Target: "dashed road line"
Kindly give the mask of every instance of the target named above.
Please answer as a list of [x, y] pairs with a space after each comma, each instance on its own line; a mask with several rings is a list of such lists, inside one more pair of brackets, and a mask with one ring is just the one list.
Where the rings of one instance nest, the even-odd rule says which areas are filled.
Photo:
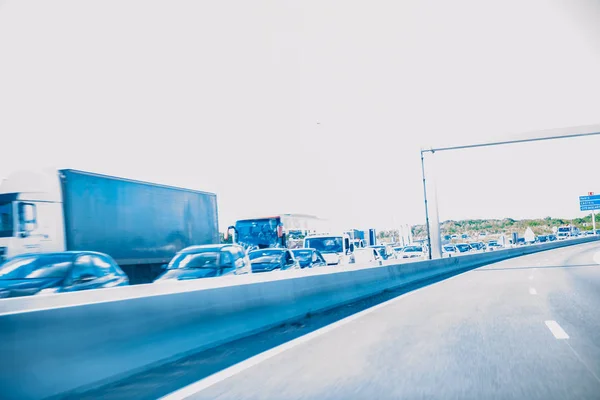
[[530, 287], [529, 289], [529, 293], [532, 295], [537, 295], [537, 292], [535, 288]]
[[549, 321], [545, 321], [545, 323], [548, 328], [555, 337], [557, 339], [569, 339], [568, 335], [556, 321], [552, 320], [547, 320]]

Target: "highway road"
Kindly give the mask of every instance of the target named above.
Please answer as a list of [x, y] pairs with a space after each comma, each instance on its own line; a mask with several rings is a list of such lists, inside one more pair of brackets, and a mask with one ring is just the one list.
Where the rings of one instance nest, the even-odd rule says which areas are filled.
[[326, 317], [337, 321], [319, 321], [320, 326], [310, 329], [310, 322], [300, 323], [293, 340], [283, 331], [259, 335], [213, 353], [208, 352], [179, 366], [165, 366], [122, 383], [78, 398], [157, 398], [171, 391], [166, 399], [438, 399], [600, 399], [600, 243], [590, 243], [521, 257], [489, 265], [406, 293], [369, 308], [362, 305], [360, 312]]

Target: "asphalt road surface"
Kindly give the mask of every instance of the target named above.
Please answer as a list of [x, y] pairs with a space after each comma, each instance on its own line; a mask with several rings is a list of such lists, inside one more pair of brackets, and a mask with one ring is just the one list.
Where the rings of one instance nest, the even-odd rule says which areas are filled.
[[401, 295], [387, 294], [391, 299], [374, 307], [376, 300], [351, 307], [245, 340], [136, 377], [78, 398], [156, 398], [172, 392], [167, 398], [216, 399], [494, 399], [600, 399], [600, 243], [593, 243], [549, 251], [492, 264]]

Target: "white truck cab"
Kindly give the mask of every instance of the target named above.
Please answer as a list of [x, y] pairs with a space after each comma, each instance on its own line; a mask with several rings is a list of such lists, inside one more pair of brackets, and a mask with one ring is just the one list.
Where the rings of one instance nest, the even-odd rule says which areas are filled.
[[349, 236], [345, 234], [316, 234], [314, 235], [310, 235], [304, 238], [303, 245], [304, 248], [313, 248], [320, 251], [328, 265], [347, 265], [355, 262], [354, 255], [354, 245], [351, 241]]
[[26, 253], [40, 253], [65, 251], [65, 231], [62, 210], [62, 196], [58, 171], [54, 170], [37, 172], [25, 171], [14, 173], [0, 184], [0, 263], [10, 257]]

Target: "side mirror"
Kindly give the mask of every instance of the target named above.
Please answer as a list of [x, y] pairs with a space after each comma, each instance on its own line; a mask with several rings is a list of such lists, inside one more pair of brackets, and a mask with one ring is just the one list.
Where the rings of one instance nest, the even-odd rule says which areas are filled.
[[160, 270], [166, 270], [168, 266], [168, 264], [162, 264], [160, 268], [162, 269]]

